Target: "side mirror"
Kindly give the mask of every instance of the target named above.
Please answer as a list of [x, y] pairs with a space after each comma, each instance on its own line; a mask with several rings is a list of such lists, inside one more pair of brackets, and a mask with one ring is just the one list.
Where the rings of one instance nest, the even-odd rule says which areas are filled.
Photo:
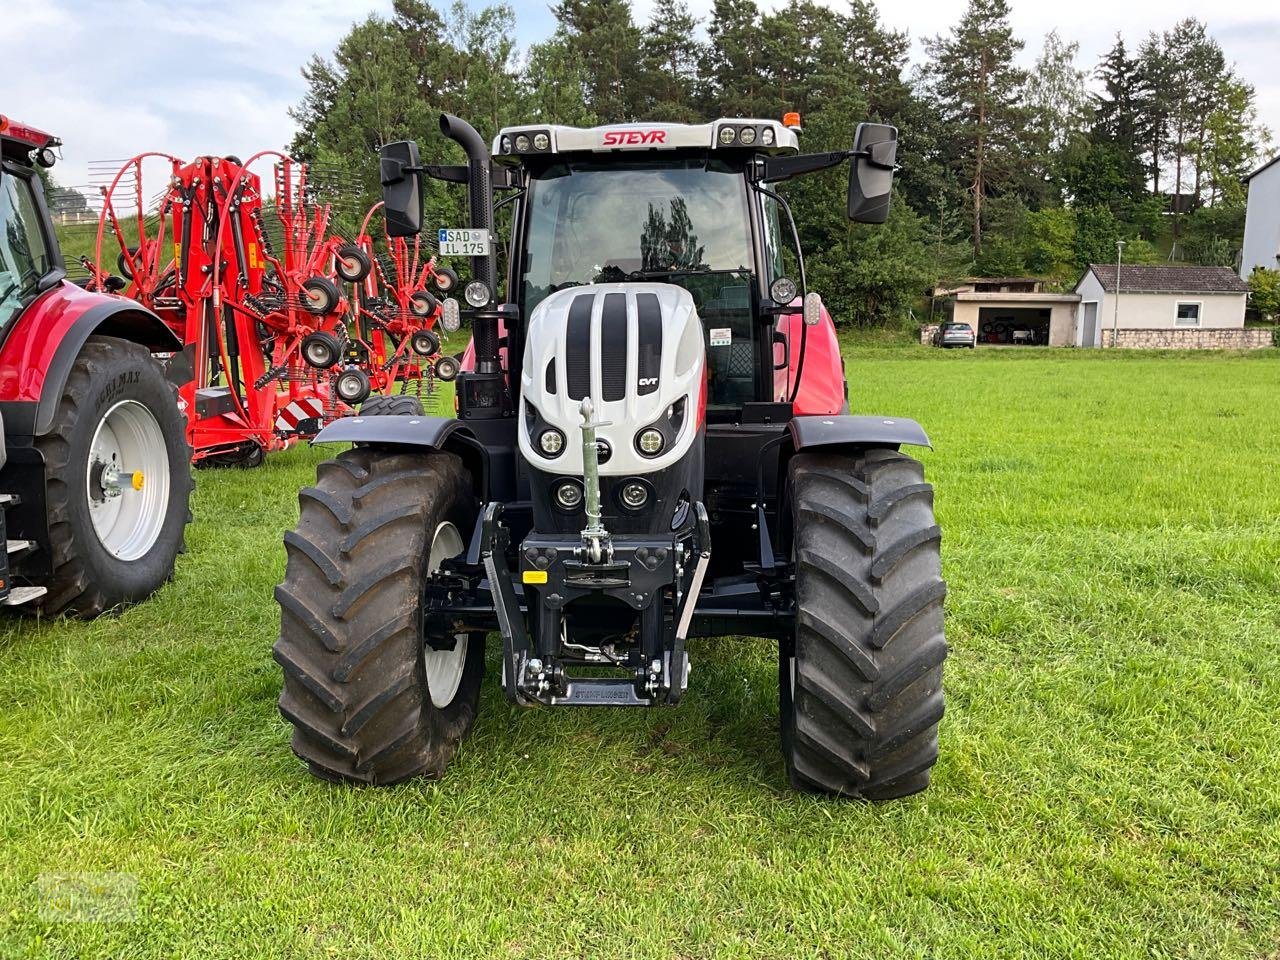
[[388, 236], [393, 237], [409, 237], [421, 233], [423, 217], [422, 170], [418, 146], [415, 141], [400, 141], [384, 145], [380, 151], [380, 174]]
[[855, 155], [849, 178], [847, 214], [850, 220], [863, 223], [882, 224], [887, 220], [891, 195], [897, 148], [898, 130], [890, 125], [871, 123], [860, 123], [856, 130], [854, 148]]

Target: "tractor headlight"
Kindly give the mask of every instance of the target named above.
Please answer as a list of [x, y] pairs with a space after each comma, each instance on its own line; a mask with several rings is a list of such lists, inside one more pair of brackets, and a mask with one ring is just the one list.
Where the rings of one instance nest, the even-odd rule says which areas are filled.
[[762, 131], [761, 138], [762, 143], [766, 146], [772, 146], [775, 142], [775, 135], [772, 127], [767, 127]]
[[557, 457], [563, 451], [565, 440], [564, 436], [558, 429], [550, 428], [545, 430], [539, 435], [538, 444], [540, 451], [549, 458]]
[[549, 136], [545, 133], [537, 133], [533, 138], [533, 144], [536, 150], [543, 151], [549, 149]]
[[721, 128], [719, 135], [719, 140], [722, 145], [728, 145], [734, 143], [736, 132], [734, 128], [726, 126]]
[[508, 135], [501, 136], [500, 145], [500, 150], [502, 154], [509, 154], [511, 151], [511, 139]]
[[747, 127], [742, 129], [740, 137], [740, 142], [745, 145], [750, 145], [755, 142], [757, 134], [755, 128], [751, 127]]
[[574, 511], [580, 506], [583, 500], [583, 490], [576, 480], [566, 480], [559, 483], [554, 489], [553, 495], [556, 505], [561, 509], [567, 511]]
[[773, 281], [770, 287], [770, 297], [776, 304], [790, 304], [795, 298], [798, 292], [795, 282], [786, 277], [779, 277]]
[[619, 492], [619, 498], [624, 508], [631, 510], [640, 510], [647, 504], [649, 497], [649, 490], [646, 484], [636, 480], [624, 483]]
[[530, 139], [527, 135], [522, 134], [515, 137], [515, 144], [517, 152], [528, 152], [531, 146]]
[[467, 303], [474, 308], [482, 308], [490, 302], [491, 294], [486, 284], [480, 280], [473, 280], [464, 288], [464, 297]]
[[636, 436], [636, 447], [643, 456], [650, 457], [657, 456], [664, 448], [665, 440], [661, 431], [652, 427], [647, 427], [639, 432]]

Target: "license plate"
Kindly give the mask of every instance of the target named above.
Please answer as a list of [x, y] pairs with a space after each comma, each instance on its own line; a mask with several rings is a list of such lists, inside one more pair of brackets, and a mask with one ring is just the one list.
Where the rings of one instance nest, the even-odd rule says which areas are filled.
[[440, 256], [464, 256], [468, 257], [487, 256], [490, 252], [490, 243], [488, 231], [473, 229], [457, 229], [441, 228], [438, 232]]

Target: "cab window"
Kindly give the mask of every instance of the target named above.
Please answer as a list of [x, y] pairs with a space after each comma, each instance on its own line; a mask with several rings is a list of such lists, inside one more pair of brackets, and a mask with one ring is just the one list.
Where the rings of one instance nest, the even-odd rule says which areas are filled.
[[8, 326], [31, 298], [38, 292], [39, 282], [50, 270], [52, 263], [30, 181], [26, 178], [7, 172], [0, 173], [0, 331]]

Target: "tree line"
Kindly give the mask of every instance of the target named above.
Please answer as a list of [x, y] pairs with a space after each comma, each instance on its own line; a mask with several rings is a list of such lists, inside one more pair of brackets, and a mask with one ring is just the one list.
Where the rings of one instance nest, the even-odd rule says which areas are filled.
[[[467, 118], [486, 136], [512, 123], [589, 124], [635, 120], [700, 122], [722, 116], [773, 117], [799, 110], [803, 119], [802, 147], [809, 152], [847, 148], [858, 119], [890, 123], [900, 128], [900, 170], [890, 222], [880, 229], [850, 224], [842, 218], [844, 182], [839, 171], [796, 181], [786, 187], [807, 253], [810, 276], [839, 319], [871, 325], [899, 320], [933, 283], [968, 275], [1039, 275], [1062, 287], [1072, 283], [1085, 263], [1113, 259], [1117, 240], [1127, 240], [1125, 259], [1232, 265], [1243, 228], [1244, 192], [1241, 180], [1264, 156], [1270, 136], [1257, 120], [1254, 89], [1240, 78], [1202, 22], [1190, 18], [1130, 45], [1122, 36], [1093, 67], [1080, 65], [1078, 44], [1047, 34], [1031, 71], [1016, 65], [1025, 43], [1011, 29], [1007, 0], [971, 0], [959, 23], [924, 42], [924, 63], [910, 65], [908, 34], [886, 27], [871, 0], [852, 0], [841, 10], [804, 0], [765, 12], [752, 0], [715, 0], [710, 16], [699, 22], [683, 0], [658, 0], [643, 24], [624, 0], [561, 0], [553, 8], [557, 26], [549, 39], [520, 49], [514, 11], [503, 3], [472, 10], [459, 1], [446, 11], [423, 0], [395, 0], [391, 16], [374, 15], [355, 25], [329, 57], [316, 56], [303, 68], [308, 92], [291, 113], [299, 126], [292, 152], [358, 186], [362, 202], [377, 197], [375, 151], [384, 141], [418, 138], [426, 157], [446, 159], [456, 150], [438, 135], [435, 117], [443, 109]], [[427, 196], [429, 224], [452, 222], [463, 214], [460, 192], [432, 183]]]

